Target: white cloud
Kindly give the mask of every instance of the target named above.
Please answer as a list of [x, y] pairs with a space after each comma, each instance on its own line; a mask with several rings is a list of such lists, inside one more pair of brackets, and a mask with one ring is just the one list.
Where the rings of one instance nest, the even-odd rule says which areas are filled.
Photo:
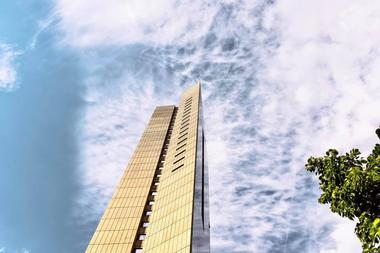
[[361, 252], [361, 248], [358, 244], [356, 240], [350, 240], [351, 237], [352, 239], [352, 231], [354, 230], [354, 226], [351, 221], [350, 223], [348, 220], [344, 220], [337, 226], [331, 235], [332, 237], [336, 242], [337, 247], [332, 249], [321, 249], [320, 253], [334, 253], [357, 252]]
[[17, 250], [4, 247], [3, 247], [1, 248], [0, 249], [0, 253], [4, 252], [5, 253], [31, 253], [31, 251], [26, 249], [27, 248], [22, 248], [21, 250]]
[[[294, 149], [293, 158], [305, 158], [292, 166], [300, 168], [308, 155], [322, 155], [324, 150], [330, 147], [336, 147], [343, 153], [354, 147], [358, 147], [367, 154], [373, 146], [376, 140], [374, 130], [380, 122], [376, 111], [380, 106], [380, 90], [378, 74], [375, 73], [380, 60], [378, 53], [380, 49], [379, 44], [379, 19], [376, 13], [380, 10], [380, 5], [369, 1], [364, 1], [359, 3], [343, 1], [304, 1], [300, 2], [288, 1], [281, 1], [272, 8], [266, 17], [266, 28], [276, 30], [279, 35], [279, 43], [271, 57], [265, 60], [266, 67], [260, 75], [260, 79], [264, 85], [276, 85], [279, 92], [268, 93], [269, 99], [280, 103], [268, 103], [272, 113], [267, 120], [271, 121], [274, 114], [279, 116], [281, 128], [289, 129], [290, 125], [294, 124], [295, 138], [297, 144]], [[336, 247], [328, 252], [358, 252], [360, 248], [358, 240], [353, 235], [353, 224], [332, 216], [328, 220], [322, 217], [326, 222], [330, 220], [337, 223], [331, 237], [335, 242]], [[271, 124], [265, 124], [269, 128], [278, 126]], [[320, 250], [325, 250], [322, 243]]]
[[[62, 18], [60, 26], [65, 32], [67, 42], [72, 45], [77, 47], [100, 46], [112, 44], [119, 45], [123, 45], [127, 43], [148, 43], [165, 44], [178, 40], [185, 41], [190, 40], [194, 41], [207, 31], [213, 16], [213, 8], [209, 8], [209, 4], [202, 1], [190, 1], [179, 3], [173, 0], [151, 0], [147, 1], [131, 0], [127, 1], [113, 0], [105, 2], [100, 0], [90, 1], [81, 1], [59, 0], [57, 6], [56, 11]], [[85, 13], [86, 18], [83, 18], [83, 13]]]
[[37, 43], [40, 35], [50, 27], [53, 23], [57, 21], [56, 19], [57, 15], [54, 13], [53, 13], [45, 19], [39, 21], [37, 30], [34, 34], [32, 38], [30, 44], [29, 42], [28, 48], [33, 49], [35, 49]]
[[65, 35], [65, 42], [80, 49], [89, 74], [85, 99], [88, 103], [82, 122], [82, 178], [86, 189], [79, 200], [81, 207], [77, 210], [89, 219], [100, 216], [99, 206], [104, 207], [155, 105], [176, 103], [178, 96], [184, 87], [198, 78], [203, 82], [210, 172], [211, 202], [212, 247], [217, 252], [315, 252], [341, 253], [359, 252], [360, 244], [353, 232], [353, 223], [330, 213], [328, 207], [317, 204], [319, 192], [315, 178], [304, 171], [303, 166], [309, 155], [322, 155], [327, 148], [335, 147], [344, 152], [355, 146], [368, 153], [376, 140], [374, 130], [379, 123], [377, 110], [380, 106], [380, 77], [378, 73], [380, 58], [379, 4], [369, 1], [296, 1], [286, 0], [271, 4], [261, 1], [220, 2], [208, 5], [199, 1], [178, 3], [163, 1], [151, 3], [114, 1], [103, 4], [98, 1], [71, 2], [61, 0], [57, 6], [61, 19], [60, 27]]
[[9, 45], [4, 43], [0, 43], [0, 92], [3, 91], [12, 91], [17, 88], [16, 81], [17, 75], [15, 61], [16, 58], [19, 53]]

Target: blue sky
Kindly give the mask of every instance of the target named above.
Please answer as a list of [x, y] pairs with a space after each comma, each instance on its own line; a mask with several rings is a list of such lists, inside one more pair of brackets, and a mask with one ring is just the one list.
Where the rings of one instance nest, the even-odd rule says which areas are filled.
[[380, 93], [380, 20], [378, 16], [380, 5], [370, 1], [278, 1], [174, 1], [170, 0], [148, 1], [93, 0], [19, 1], [0, 2], [0, 252], [19, 253], [83, 252], [155, 105], [176, 104], [182, 91], [198, 79], [203, 83], [210, 176], [211, 227], [213, 252], [352, 253], [360, 251], [360, 245], [353, 233], [354, 223], [331, 214], [327, 206], [320, 206], [317, 202], [319, 192], [316, 180], [304, 171], [303, 166], [308, 156], [323, 154], [328, 147], [336, 147], [342, 152], [358, 146], [366, 155], [376, 141], [374, 130], [379, 123]]

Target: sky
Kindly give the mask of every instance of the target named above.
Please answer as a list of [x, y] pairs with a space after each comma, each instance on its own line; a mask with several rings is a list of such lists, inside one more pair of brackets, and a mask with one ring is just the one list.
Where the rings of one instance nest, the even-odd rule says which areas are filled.
[[353, 231], [355, 223], [330, 212], [329, 207], [317, 203], [320, 192], [316, 178], [303, 170], [308, 156], [321, 156], [328, 148], [335, 147], [343, 154], [356, 146], [367, 156], [376, 141], [374, 131], [380, 122], [380, 2], [365, 0], [303, 0], [251, 0], [203, 0], [107, 0], [2, 0], [0, 4], [0, 253], [75, 253], [83, 252], [156, 105], [178, 104], [180, 93], [199, 79], [202, 85], [210, 179], [211, 248], [214, 253], [361, 253], [361, 246]]

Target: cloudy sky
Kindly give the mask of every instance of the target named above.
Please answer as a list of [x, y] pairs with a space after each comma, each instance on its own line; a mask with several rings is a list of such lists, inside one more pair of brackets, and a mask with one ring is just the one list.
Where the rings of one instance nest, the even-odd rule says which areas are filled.
[[336, 147], [341, 153], [357, 146], [367, 155], [376, 141], [374, 130], [380, 122], [380, 2], [367, 0], [302, 0], [254, 0], [250, 1], [214, 0], [147, 0], [2, 0], [0, 4], [0, 253], [78, 253], [83, 252], [150, 116], [156, 105], [176, 104], [182, 91], [198, 79], [202, 81], [210, 175], [210, 186], [212, 251], [216, 253], [359, 253], [360, 245], [353, 232], [354, 224], [330, 212], [328, 207], [317, 204], [319, 192], [316, 179], [304, 171], [305, 160], [312, 155], [322, 155], [327, 148]]

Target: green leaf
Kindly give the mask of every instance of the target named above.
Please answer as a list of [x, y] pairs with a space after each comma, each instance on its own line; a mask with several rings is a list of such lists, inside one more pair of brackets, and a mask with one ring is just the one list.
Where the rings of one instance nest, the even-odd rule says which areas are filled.
[[[359, 155], [362, 153], [357, 149], [353, 149], [348, 153], [340, 156], [336, 149], [329, 149], [324, 157], [310, 157], [305, 165], [306, 170], [318, 176], [322, 193], [318, 200], [322, 204], [330, 204], [331, 211], [349, 219], [353, 219], [358, 218], [359, 221], [356, 226], [355, 232], [362, 243], [363, 253], [380, 253], [380, 204], [380, 165], [380, 144], [376, 144], [371, 154], [365, 159]], [[380, 137], [380, 127], [376, 130], [376, 134]]]

